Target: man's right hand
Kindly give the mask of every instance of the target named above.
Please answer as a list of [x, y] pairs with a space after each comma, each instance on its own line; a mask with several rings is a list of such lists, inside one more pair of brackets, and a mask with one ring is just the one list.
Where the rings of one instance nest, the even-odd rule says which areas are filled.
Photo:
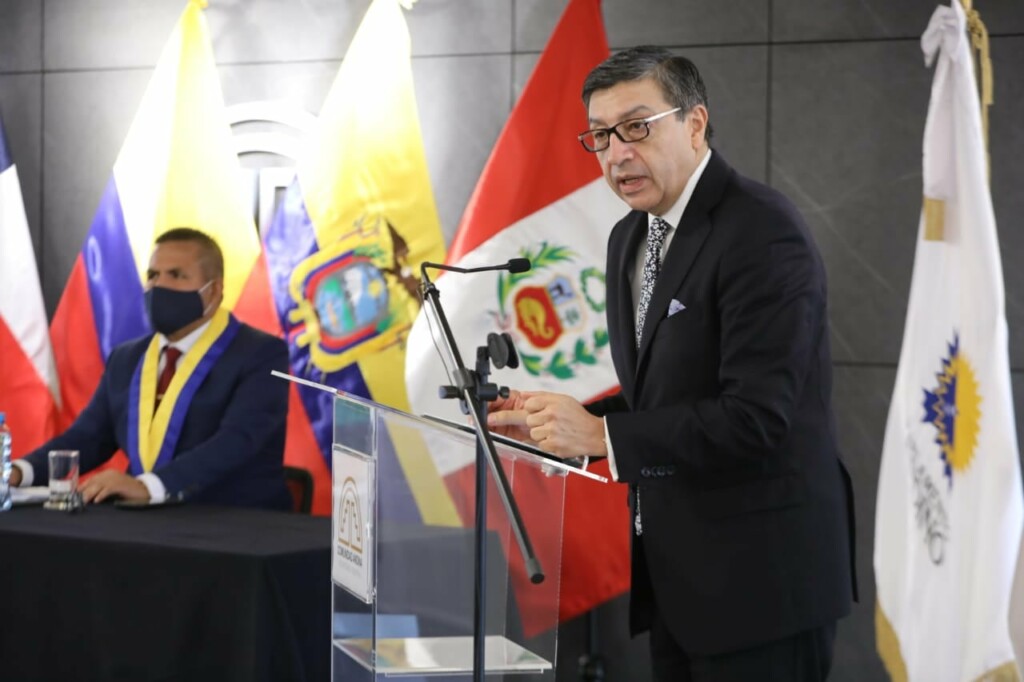
[[525, 408], [525, 402], [533, 394], [510, 389], [509, 398], [498, 398], [488, 403], [488, 415], [487, 422], [489, 431], [532, 445], [537, 445], [530, 437], [530, 428], [526, 424], [528, 413]]
[[22, 478], [22, 473], [19, 467], [13, 466], [11, 472], [9, 479], [9, 485], [12, 487], [17, 487], [20, 485]]

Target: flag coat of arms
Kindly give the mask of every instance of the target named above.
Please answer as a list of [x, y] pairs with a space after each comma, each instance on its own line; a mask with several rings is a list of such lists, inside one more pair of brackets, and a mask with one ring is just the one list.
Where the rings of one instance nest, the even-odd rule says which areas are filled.
[[12, 433], [12, 453], [15, 458], [41, 445], [54, 434], [57, 423], [57, 384], [45, 309], [17, 171], [7, 140], [2, 119], [0, 119], [0, 412], [4, 412]]
[[[467, 268], [502, 263], [517, 257], [530, 258], [533, 268], [525, 273], [442, 274], [437, 280], [441, 301], [464, 358], [485, 341], [489, 332], [508, 332], [515, 341], [522, 367], [495, 371], [492, 380], [522, 390], [544, 390], [566, 393], [586, 402], [618, 387], [608, 348], [604, 274], [607, 239], [612, 226], [628, 209], [604, 182], [597, 160], [580, 146], [576, 136], [589, 125], [580, 94], [587, 73], [609, 55], [599, 0], [570, 0], [494, 148], [467, 207], [448, 255], [448, 263]], [[572, 618], [629, 588], [628, 514], [625, 487], [569, 477], [566, 492], [561, 578], [560, 619]], [[411, 332], [406, 361], [406, 379], [412, 411], [462, 420], [456, 401], [438, 400], [438, 386], [450, 383], [435, 349], [425, 314], [420, 315]], [[460, 480], [470, 462], [452, 459], [445, 464], [449, 482]], [[607, 463], [599, 463], [596, 468], [607, 476]]]
[[1008, 631], [1009, 596], [1022, 525], [1022, 496], [1008, 358], [1002, 270], [988, 180], [981, 116], [964, 13], [958, 2], [936, 9], [922, 42], [927, 64], [936, 66], [924, 137], [923, 170], [924, 196], [903, 342], [885, 435], [876, 509], [874, 566], [877, 584], [876, 634], [879, 651], [893, 679], [929, 682], [1018, 678]]

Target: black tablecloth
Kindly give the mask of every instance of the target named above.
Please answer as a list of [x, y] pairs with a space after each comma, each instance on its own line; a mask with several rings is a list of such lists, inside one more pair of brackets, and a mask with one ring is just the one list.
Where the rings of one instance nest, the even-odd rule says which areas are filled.
[[323, 680], [329, 679], [331, 610], [330, 549], [330, 519], [277, 512], [186, 505], [134, 512], [99, 504], [73, 515], [27, 506], [0, 514], [0, 680], [192, 681]]

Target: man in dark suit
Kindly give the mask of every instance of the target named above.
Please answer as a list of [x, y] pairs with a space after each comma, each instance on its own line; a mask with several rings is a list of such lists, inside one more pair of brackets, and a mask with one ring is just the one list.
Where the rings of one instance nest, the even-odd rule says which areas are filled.
[[188, 228], [175, 228], [157, 238], [147, 274], [146, 310], [157, 333], [116, 346], [109, 356], [101, 381], [89, 404], [68, 430], [17, 462], [11, 482], [16, 485], [45, 484], [48, 476], [47, 452], [57, 449], [79, 450], [82, 473], [99, 467], [121, 448], [129, 456], [129, 473], [109, 469], [98, 473], [81, 486], [84, 502], [100, 502], [113, 497], [151, 503], [182, 499], [206, 503], [288, 509], [290, 501], [284, 481], [283, 454], [288, 397], [287, 384], [271, 376], [271, 370], [286, 371], [288, 362], [285, 342], [239, 322], [222, 306], [224, 257], [216, 242], [204, 233]]
[[810, 232], [793, 205], [775, 190], [738, 175], [708, 143], [711, 133], [704, 83], [692, 62], [661, 49], [644, 47], [616, 54], [591, 71], [582, 90], [591, 128], [579, 136], [584, 148], [596, 154], [610, 187], [633, 209], [613, 228], [608, 245], [607, 294], [611, 351], [622, 392], [584, 408], [568, 395], [517, 392], [496, 404], [488, 420], [495, 428], [518, 434], [561, 456], [608, 455], [614, 477], [630, 484], [633, 526], [630, 626], [633, 633], [649, 629], [654, 677], [660, 681], [822, 680], [830, 669], [836, 621], [849, 612], [852, 593], [852, 492], [838, 457], [830, 399], [832, 387], [825, 272]]

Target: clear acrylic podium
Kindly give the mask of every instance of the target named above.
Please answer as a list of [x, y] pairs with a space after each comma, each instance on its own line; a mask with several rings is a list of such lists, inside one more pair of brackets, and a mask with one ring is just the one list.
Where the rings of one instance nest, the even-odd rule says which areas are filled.
[[[410, 415], [363, 399], [340, 394], [334, 399], [332, 589], [332, 681], [355, 682], [384, 679], [466, 679], [473, 674], [474, 577], [474, 482], [476, 462], [476, 436], [456, 425]], [[485, 547], [485, 666], [488, 679], [555, 680], [564, 488], [569, 476], [584, 476], [603, 483], [606, 479], [562, 462], [551, 460], [507, 444], [497, 443], [498, 455], [546, 580], [532, 585], [490, 476]]]

